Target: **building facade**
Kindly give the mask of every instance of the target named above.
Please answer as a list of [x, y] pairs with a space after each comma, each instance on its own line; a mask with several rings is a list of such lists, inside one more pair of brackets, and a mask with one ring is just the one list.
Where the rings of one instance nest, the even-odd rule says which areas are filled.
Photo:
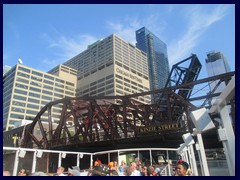
[[[32, 121], [40, 110], [48, 103], [66, 97], [75, 97], [77, 76], [76, 70], [60, 65], [55, 69], [55, 75], [44, 72], [25, 66], [21, 64], [17, 64], [17, 65], [10, 69], [3, 77], [3, 130], [9, 130], [15, 128], [19, 126], [19, 121], [28, 120]], [[53, 119], [52, 121], [56, 123], [59, 121], [61, 111], [61, 107], [53, 107], [52, 117]], [[44, 114], [41, 118], [42, 121], [48, 121], [48, 115]]]
[[[148, 71], [147, 57], [145, 53], [137, 48], [133, 45], [119, 37], [113, 34], [108, 37], [100, 40], [88, 46], [87, 50], [84, 51], [63, 64], [67, 66], [76, 69], [78, 78], [77, 83], [77, 89], [76, 96], [125, 96], [123, 95], [138, 93], [150, 90], [149, 86]], [[145, 96], [143, 97], [139, 97], [136, 100], [142, 103], [150, 103], [150, 96]]]
[[160, 89], [165, 88], [166, 83], [169, 75], [169, 65], [167, 51], [167, 45], [145, 27], [142, 28], [136, 31], [136, 42], [137, 40], [136, 47], [138, 48], [147, 54], [149, 72], [150, 88], [150, 90]]

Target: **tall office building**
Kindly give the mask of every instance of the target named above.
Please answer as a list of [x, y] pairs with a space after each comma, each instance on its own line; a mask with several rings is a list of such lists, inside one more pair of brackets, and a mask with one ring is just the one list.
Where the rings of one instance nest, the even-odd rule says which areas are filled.
[[149, 72], [150, 88], [151, 90], [160, 89], [164, 88], [166, 84], [169, 74], [169, 65], [167, 52], [167, 48], [166, 44], [162, 41], [146, 28], [144, 27], [136, 31], [136, 38], [137, 44], [136, 42], [136, 47], [143, 51], [147, 54]]
[[[77, 89], [76, 96], [111, 96], [132, 94], [147, 91], [149, 91], [148, 67], [147, 62], [147, 57], [145, 53], [137, 48], [133, 45], [119, 37], [113, 34], [108, 37], [100, 40], [88, 46], [87, 50], [86, 50], [64, 63], [67, 66], [76, 69], [78, 78], [77, 85]], [[145, 96], [143, 97], [137, 97], [136, 101], [143, 103], [150, 103], [150, 96]], [[53, 73], [53, 70], [48, 71]], [[119, 103], [117, 102], [111, 102], [114, 103]]]
[[[17, 64], [17, 65], [10, 69], [3, 77], [3, 130], [9, 130], [18, 127], [21, 121], [28, 120], [33, 120], [39, 111], [48, 103], [66, 97], [74, 97], [76, 88], [77, 76], [76, 77], [77, 72], [74, 69], [60, 65], [55, 69], [55, 75], [44, 72], [25, 66], [21, 64]], [[61, 110], [61, 106], [52, 108], [52, 121], [56, 123], [59, 121]], [[41, 118], [41, 121], [48, 121], [48, 114], [44, 114]]]
[[[212, 51], [207, 53], [206, 65], [206, 69], [209, 77], [214, 76], [221, 74], [223, 74], [231, 71], [230, 68], [229, 64], [226, 58], [223, 53], [215, 51]], [[215, 92], [222, 92], [222, 91], [226, 86], [224, 82], [222, 82], [218, 87]], [[220, 80], [216, 81], [215, 81], [210, 84], [210, 90], [212, 91], [218, 83], [219, 81]]]

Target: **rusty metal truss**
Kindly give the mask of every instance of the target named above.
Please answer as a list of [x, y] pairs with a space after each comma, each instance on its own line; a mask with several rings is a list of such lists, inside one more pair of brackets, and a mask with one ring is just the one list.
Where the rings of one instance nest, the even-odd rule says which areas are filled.
[[[216, 96], [220, 94], [208, 94], [204, 96], [186, 99], [180, 95], [175, 93], [175, 90], [192, 86], [203, 83], [207, 83], [216, 80], [224, 81], [225, 82], [229, 81], [236, 72], [232, 72], [212, 77], [203, 79], [193, 82], [182, 84], [178, 86], [170, 87], [163, 89], [123, 96], [82, 97], [70, 98], [66, 98], [52, 102], [51, 102], [42, 108], [28, 128], [24, 139], [22, 143], [22, 147], [35, 147], [47, 149], [68, 145], [92, 143], [137, 137], [141, 137], [142, 135], [139, 130], [140, 129], [146, 127], [151, 127], [165, 125], [177, 124], [178, 128], [173, 131], [176, 132], [185, 132], [194, 127], [189, 117], [189, 112], [198, 108], [189, 102], [199, 99], [206, 99]], [[143, 96], [147, 96], [159, 93], [164, 94], [162, 101], [154, 104], [143, 104], [137, 100]], [[59, 108], [61, 114], [58, 120], [53, 120], [53, 109]], [[156, 133], [171, 133], [173, 130], [169, 129], [168, 131], [152, 132], [154, 135], [160, 135]], [[41, 118], [44, 114], [48, 116], [48, 119]]]
[[[164, 125], [174, 123], [178, 124], [179, 131], [184, 130], [186, 131], [189, 126], [189, 118], [187, 117], [182, 121], [183, 112], [186, 112], [195, 107], [180, 96], [170, 91], [165, 98], [165, 102], [161, 102], [161, 104], [142, 104], [136, 101], [136, 96], [119, 96], [93, 97], [85, 98], [81, 97], [75, 98], [67, 98], [47, 104], [38, 114], [29, 128], [24, 142], [24, 146], [29, 147], [35, 146], [35, 147], [48, 149], [52, 147], [72, 144], [87, 143], [114, 140], [133, 137], [139, 134], [139, 128], [143, 127], [147, 127], [164, 124]], [[56, 127], [54, 127], [55, 122], [52, 122], [52, 113], [54, 106], [62, 107], [61, 115]], [[42, 121], [42, 115], [48, 113], [48, 121]], [[37, 124], [38, 125], [41, 133], [37, 135], [34, 130]], [[112, 103], [117, 101], [119, 103]]]
[[[202, 66], [197, 56], [198, 55], [192, 54], [191, 56], [173, 65], [169, 76], [167, 81], [165, 87], [168, 87], [170, 83], [171, 85], [172, 86], [176, 86], [196, 81], [199, 75]], [[191, 84], [187, 87], [186, 85], [187, 90], [175, 89], [174, 92], [178, 94], [184, 98], [187, 99], [190, 97], [194, 84]]]

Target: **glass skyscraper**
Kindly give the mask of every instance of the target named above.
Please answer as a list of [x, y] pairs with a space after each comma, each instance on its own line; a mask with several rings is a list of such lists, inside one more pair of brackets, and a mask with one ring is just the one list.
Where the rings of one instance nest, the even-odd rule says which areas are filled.
[[167, 48], [166, 44], [162, 41], [146, 28], [144, 27], [136, 31], [136, 38], [137, 44], [136, 42], [136, 47], [145, 52], [147, 55], [149, 71], [150, 88], [151, 90], [160, 89], [164, 88], [169, 75], [169, 65], [167, 52]]
[[[207, 53], [206, 65], [206, 69], [209, 77], [218, 75], [223, 74], [229, 72], [230, 72], [230, 67], [228, 62], [226, 58], [223, 53], [215, 51], [212, 51]], [[225, 87], [226, 87], [225, 83], [222, 82], [218, 87], [215, 92], [222, 92]], [[215, 81], [210, 84], [210, 90], [212, 91], [214, 88], [218, 83], [218, 81]]]

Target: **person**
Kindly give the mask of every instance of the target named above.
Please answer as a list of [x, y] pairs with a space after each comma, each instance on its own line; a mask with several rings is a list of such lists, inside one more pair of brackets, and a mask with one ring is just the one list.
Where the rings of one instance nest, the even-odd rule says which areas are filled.
[[76, 169], [74, 169], [68, 168], [68, 176], [80, 176], [80, 171], [79, 171]]
[[178, 176], [188, 176], [189, 175], [188, 171], [189, 167], [188, 163], [182, 160], [180, 161], [178, 161], [176, 165], [176, 169], [175, 169], [177, 177]]
[[123, 160], [122, 159], [121, 164], [119, 167], [119, 170], [118, 168], [119, 173], [123, 173], [126, 167], [127, 167], [125, 161]]
[[118, 170], [109, 170], [109, 176], [119, 176], [118, 172], [116, 171]]
[[155, 168], [153, 166], [149, 166], [148, 169], [149, 176], [157, 176], [156, 171], [155, 173]]
[[132, 172], [130, 176], [141, 176], [141, 174], [139, 170], [137, 170], [137, 164], [134, 162], [132, 162], [130, 166], [131, 166]]
[[31, 176], [49, 176], [47, 174], [41, 171], [37, 172], [35, 172], [30, 175]]
[[123, 175], [126, 176], [130, 176], [132, 174], [133, 170], [132, 166], [130, 165], [131, 166], [127, 166], [124, 171]]
[[149, 174], [147, 166], [145, 166], [142, 168], [141, 175], [142, 176], [149, 176]]
[[4, 172], [3, 170], [3, 176], [11, 176], [11, 173], [10, 172], [5, 170]]
[[113, 166], [111, 170], [116, 170], [118, 172], [119, 167], [117, 161], [113, 161]]
[[108, 163], [108, 165], [110, 168], [110, 170], [113, 170], [114, 162], [112, 161]]
[[102, 164], [101, 160], [98, 159], [100, 158], [97, 158], [94, 163], [94, 166], [97, 166], [98, 164]]
[[57, 172], [57, 176], [65, 176], [64, 171], [65, 170], [64, 167], [60, 166], [59, 168], [58, 166]]
[[28, 170], [24, 169], [21, 169], [18, 174], [18, 176], [29, 176], [29, 174], [30, 174]]
[[95, 166], [91, 172], [90, 176], [109, 176], [110, 174], [110, 170], [109, 172], [110, 168], [108, 165], [102, 164], [97, 164], [99, 165]]

